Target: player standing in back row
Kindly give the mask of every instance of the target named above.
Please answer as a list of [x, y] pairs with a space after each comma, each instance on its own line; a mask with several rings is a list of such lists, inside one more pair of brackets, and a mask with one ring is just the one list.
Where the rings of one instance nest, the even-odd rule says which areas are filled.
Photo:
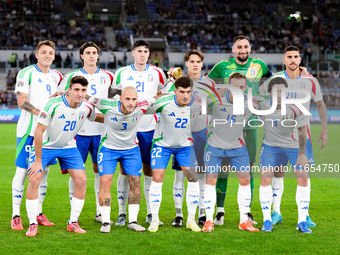
[[[83, 67], [67, 74], [65, 76], [61, 83], [58, 87], [58, 91], [66, 92], [70, 84], [70, 80], [75, 76], [83, 76], [88, 80], [89, 84], [87, 91], [87, 94], [98, 98], [109, 98], [108, 92], [113, 80], [113, 73], [98, 68], [99, 50], [98, 46], [92, 42], [86, 42], [80, 47], [79, 51], [80, 57], [83, 62]], [[102, 219], [98, 197], [100, 186], [100, 179], [98, 171], [97, 157], [101, 136], [105, 130], [104, 123], [91, 122], [86, 120], [76, 137], [77, 147], [82, 156], [84, 163], [86, 162], [88, 154], [89, 152], [91, 155], [95, 177], [95, 181], [94, 185], [96, 201], [96, 212], [95, 221], [102, 222]], [[70, 198], [71, 200], [72, 198], [75, 186], [74, 182], [70, 176], [69, 188]]]
[[[56, 92], [58, 86], [63, 76], [57, 71], [49, 69], [55, 57], [55, 44], [51, 41], [46, 40], [38, 43], [35, 56], [37, 59], [37, 64], [29, 66], [23, 69], [18, 73], [15, 91], [17, 95], [18, 105], [22, 110], [17, 127], [17, 148], [15, 165], [17, 166], [16, 172], [12, 184], [12, 202], [13, 212], [11, 224], [13, 230], [23, 230], [22, 222], [20, 218], [20, 207], [23, 195], [25, 181], [27, 174], [27, 164], [30, 151], [33, 144], [33, 137], [37, 125], [38, 115], [50, 96]], [[47, 164], [38, 189], [39, 193], [38, 213], [37, 218], [38, 224], [51, 227], [55, 223], [51, 223], [42, 212], [42, 205], [46, 193], [47, 185], [47, 177], [50, 164], [57, 164], [56, 159]]]
[[[138, 93], [138, 99], [141, 100], [148, 99], [157, 95], [158, 91], [167, 92], [167, 88], [165, 88], [167, 81], [165, 76], [163, 70], [158, 67], [147, 64], [150, 53], [149, 48], [149, 43], [144, 40], [136, 40], [133, 45], [132, 54], [134, 58], [134, 64], [123, 67], [117, 70], [112, 88], [119, 93], [124, 87], [129, 86], [135, 87]], [[154, 131], [157, 119], [156, 115], [146, 115], [142, 117], [137, 130], [137, 136], [139, 143], [143, 166], [144, 180], [144, 191], [147, 207], [147, 215], [146, 222], [150, 223], [152, 218], [149, 200], [149, 192], [152, 179], [152, 173], [150, 163], [150, 153]], [[119, 216], [115, 225], [124, 226], [126, 222], [126, 211], [127, 197], [129, 190], [128, 177], [120, 172], [117, 183], [117, 187], [119, 210]]]
[[[275, 73], [272, 78], [279, 77], [286, 79], [289, 88], [302, 88], [312, 95], [310, 96], [316, 103], [322, 126], [322, 131], [319, 136], [318, 142], [322, 141], [321, 149], [327, 144], [328, 138], [327, 131], [328, 133], [327, 122], [327, 110], [322, 95], [319, 83], [312, 75], [302, 76], [299, 72], [299, 64], [301, 63], [301, 59], [298, 48], [294, 46], [288, 46], [284, 51], [283, 63], [285, 64], [286, 70], [281, 72]], [[273, 225], [282, 222], [282, 217], [280, 209], [282, 195], [284, 188], [284, 172], [275, 171], [272, 184], [273, 194], [273, 208], [272, 221]], [[310, 117], [306, 116], [304, 123], [306, 127], [307, 136], [306, 145], [307, 156], [311, 165], [315, 165], [313, 150], [311, 141], [310, 122]], [[267, 95], [269, 81], [261, 85], [259, 90], [261, 94]], [[312, 220], [307, 209], [307, 214], [306, 221], [309, 227], [315, 227], [316, 225]], [[299, 93], [288, 93], [287, 98], [302, 98], [306, 95]], [[303, 104], [306, 109], [310, 110], [310, 102], [308, 102]], [[309, 178], [308, 180], [308, 187], [311, 188]]]

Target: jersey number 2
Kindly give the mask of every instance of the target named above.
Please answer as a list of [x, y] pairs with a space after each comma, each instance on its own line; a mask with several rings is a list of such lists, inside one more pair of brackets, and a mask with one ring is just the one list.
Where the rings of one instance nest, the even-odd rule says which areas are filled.
[[136, 88], [137, 92], [144, 92], [144, 82], [141, 82], [137, 81], [136, 84]]

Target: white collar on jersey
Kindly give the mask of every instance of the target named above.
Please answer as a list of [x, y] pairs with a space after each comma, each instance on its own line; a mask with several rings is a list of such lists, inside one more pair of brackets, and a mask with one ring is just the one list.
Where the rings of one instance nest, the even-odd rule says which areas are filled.
[[[284, 72], [286, 78], [291, 79], [288, 75], [286, 69]], [[300, 74], [296, 79], [302, 78]]]
[[[72, 108], [67, 101], [66, 96], [67, 95], [62, 95], [62, 98], [64, 103], [67, 107]], [[78, 107], [79, 108], [82, 104], [84, 102], [81, 102]]]
[[[134, 65], [135, 64], [132, 64], [130, 65], [133, 71], [137, 71]], [[146, 71], [149, 69], [149, 65], [147, 63], [146, 65], [146, 68], [143, 70]]]
[[[35, 64], [34, 65], [34, 66], [38, 72], [43, 73], [39, 67]], [[50, 72], [50, 68], [48, 72], [49, 74]]]
[[[83, 73], [85, 74], [89, 74], [82, 68], [78, 69]], [[97, 68], [96, 73], [95, 71], [95, 75], [97, 73], [99, 73], [100, 69], [101, 68]]]

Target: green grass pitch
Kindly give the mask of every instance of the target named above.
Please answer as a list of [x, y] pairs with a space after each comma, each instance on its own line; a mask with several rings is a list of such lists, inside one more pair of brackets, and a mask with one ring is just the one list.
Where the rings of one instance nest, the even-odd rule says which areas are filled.
[[[86, 165], [88, 179], [86, 200], [80, 219], [80, 225], [88, 232], [83, 235], [72, 233], [66, 231], [66, 223], [69, 217], [70, 209], [68, 194], [68, 176], [61, 175], [59, 165], [51, 167], [48, 179], [48, 188], [43, 208], [45, 213], [52, 222], [57, 224], [53, 227], [40, 227], [37, 237], [30, 238], [25, 236], [28, 226], [28, 220], [25, 208], [25, 196], [22, 203], [21, 212], [24, 227], [24, 231], [15, 231], [10, 228], [11, 212], [11, 184], [15, 171], [14, 161], [15, 157], [16, 131], [16, 124], [1, 124], [0, 129], [1, 170], [0, 187], [0, 254], [7, 254], [290, 254], [294, 253], [303, 254], [334, 254], [339, 252], [340, 230], [339, 224], [340, 214], [340, 173], [327, 174], [328, 169], [323, 173], [323, 167], [312, 174], [316, 177], [311, 179], [312, 194], [311, 194], [310, 215], [317, 225], [312, 234], [302, 234], [295, 230], [297, 222], [297, 207], [295, 202], [296, 182], [295, 178], [286, 178], [281, 210], [283, 217], [283, 222], [274, 228], [272, 233], [251, 233], [239, 230], [238, 225], [239, 216], [236, 196], [239, 181], [235, 178], [230, 178], [225, 207], [226, 213], [225, 226], [216, 226], [214, 231], [210, 233], [194, 233], [183, 227], [179, 229], [172, 227], [171, 223], [175, 215], [174, 203], [172, 197], [173, 171], [168, 167], [165, 177], [163, 188], [163, 198], [160, 211], [160, 218], [164, 223], [157, 233], [138, 233], [127, 230], [126, 227], [117, 227], [113, 226], [110, 234], [103, 234], [99, 232], [101, 225], [95, 221], [94, 177], [89, 160]], [[329, 143], [322, 151], [317, 143], [318, 136], [321, 130], [321, 125], [313, 124], [312, 128], [314, 153], [317, 164], [340, 164], [339, 155], [340, 142], [339, 133], [339, 125], [329, 125]], [[259, 228], [262, 228], [262, 213], [259, 201], [259, 191], [260, 179], [256, 178], [252, 212]], [[112, 198], [113, 202], [111, 218], [114, 222], [117, 218], [118, 210], [116, 188], [117, 172], [114, 177], [112, 189]], [[142, 191], [141, 206], [138, 221], [147, 228], [145, 221], [146, 213], [145, 199]], [[259, 129], [259, 148], [263, 131]], [[183, 213], [185, 222], [187, 214]], [[185, 201], [183, 211], [186, 212]]]

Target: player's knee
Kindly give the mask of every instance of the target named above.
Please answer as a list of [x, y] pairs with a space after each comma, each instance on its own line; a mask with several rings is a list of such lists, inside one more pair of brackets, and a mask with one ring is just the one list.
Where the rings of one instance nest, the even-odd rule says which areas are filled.
[[101, 176], [100, 181], [100, 188], [104, 190], [110, 190], [112, 183], [112, 178], [108, 178], [108, 177], [104, 175], [105, 176]]
[[85, 174], [81, 176], [77, 176], [79, 177], [73, 179], [75, 183], [76, 186], [81, 187], [86, 187], [87, 178]]
[[239, 181], [241, 186], [246, 186], [250, 185], [250, 178], [240, 178]]
[[309, 186], [308, 185], [308, 178], [299, 178], [297, 179], [298, 185], [298, 186], [305, 187]]
[[262, 178], [261, 181], [261, 186], [265, 187], [269, 186], [271, 182], [271, 178]]
[[35, 176], [29, 178], [29, 185], [32, 187], [30, 188], [37, 189], [38, 189], [39, 185], [40, 187], [41, 175], [35, 174], [37, 175], [33, 175]]

